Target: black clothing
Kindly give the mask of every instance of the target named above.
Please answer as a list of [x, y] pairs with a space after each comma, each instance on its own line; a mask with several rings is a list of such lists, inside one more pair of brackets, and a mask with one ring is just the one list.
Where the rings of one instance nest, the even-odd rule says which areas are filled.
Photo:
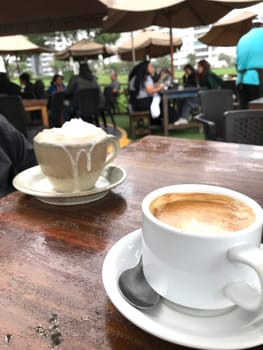
[[186, 87], [196, 87], [197, 85], [197, 77], [195, 72], [191, 73], [193, 74], [186, 76], [188, 75], [184, 75], [183, 78], [183, 86]]
[[132, 107], [134, 111], [144, 111], [149, 110], [150, 112], [150, 107], [153, 99], [152, 95], [151, 97], [149, 97], [138, 99], [134, 99], [132, 102]]
[[238, 91], [240, 103], [240, 109], [248, 109], [248, 102], [253, 100], [259, 98], [261, 94], [260, 93], [260, 85], [244, 84], [243, 83], [238, 85]]
[[222, 83], [222, 79], [214, 73], [212, 71], [208, 71], [204, 76], [200, 77], [199, 78], [199, 83], [200, 87], [203, 87], [209, 89], [216, 89], [220, 87], [221, 87]]
[[34, 84], [30, 82], [27, 82], [25, 86], [23, 92], [21, 94], [22, 98], [27, 99], [34, 99], [36, 98]]
[[13, 83], [8, 80], [4, 80], [0, 79], [0, 94], [16, 95], [20, 95], [21, 90], [19, 86], [17, 84]]
[[24, 136], [24, 135], [11, 125], [4, 116], [0, 115], [0, 197], [5, 195], [13, 191], [12, 181], [15, 175], [19, 172], [37, 164], [34, 152], [33, 146]]

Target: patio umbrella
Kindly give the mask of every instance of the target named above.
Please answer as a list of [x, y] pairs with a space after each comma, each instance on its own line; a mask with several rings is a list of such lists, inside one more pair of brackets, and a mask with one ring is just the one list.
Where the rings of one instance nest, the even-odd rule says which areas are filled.
[[85, 28], [89, 27], [93, 28], [101, 25], [102, 18], [107, 14], [107, 8], [105, 4], [106, 0], [74, 0], [74, 2], [62, 0], [47, 0], [43, 1], [29, 0], [24, 1], [18, 0], [10, 0], [2, 4], [0, 14], [0, 35], [4, 35], [34, 33], [50, 32], [62, 30], [69, 30]]
[[211, 46], [235, 46], [239, 40], [241, 36], [248, 32], [251, 27], [251, 20], [256, 16], [255, 12], [247, 11], [234, 16], [228, 17], [230, 18], [223, 19], [215, 23], [207, 33], [197, 38], [204, 43]]
[[260, 2], [261, 1], [241, 0], [156, 0], [147, 1], [137, 0], [112, 0], [108, 5], [111, 9], [109, 13], [108, 17], [104, 23], [104, 30], [108, 32], [119, 32], [130, 31], [147, 27], [151, 25], [157, 25], [170, 28], [170, 45], [171, 65], [172, 75], [174, 74], [173, 63], [173, 54], [172, 27], [187, 27], [203, 25], [213, 23], [226, 14], [231, 10], [235, 8], [243, 8]]
[[13, 36], [4, 36], [0, 37], [0, 54], [12, 54], [16, 55], [21, 54], [26, 54], [30, 55], [43, 53], [46, 52], [51, 52], [49, 53], [55, 52], [55, 50], [50, 48], [46, 47], [39, 46], [30, 41], [26, 36], [22, 35], [15, 35]]
[[[38, 54], [47, 52], [48, 53], [52, 53], [56, 50], [46, 47], [39, 46], [30, 41], [26, 36], [22, 35], [15, 35], [13, 36], [4, 36], [0, 37], [0, 55], [15, 55], [16, 57], [16, 62], [18, 71], [19, 73], [18, 56], [19, 54], [29, 55]], [[8, 62], [8, 59], [3, 58], [6, 66], [7, 66]]]
[[[132, 53], [134, 49], [135, 52], [137, 60], [143, 60], [147, 56], [155, 58], [164, 56], [170, 54], [170, 39], [169, 34], [151, 30], [146, 30], [139, 33], [134, 37], [133, 42], [130, 40], [118, 47], [118, 53], [122, 60], [133, 61]], [[182, 46], [182, 42], [181, 38], [173, 37], [173, 48], [178, 49]]]
[[72, 57], [75, 59], [79, 59], [83, 58], [90, 59], [94, 58], [93, 59], [98, 57], [98, 55], [102, 55], [104, 57], [109, 57], [117, 53], [114, 50], [107, 46], [103, 45], [91, 40], [86, 39], [82, 39], [69, 47], [56, 54], [56, 58], [62, 60], [66, 60]]

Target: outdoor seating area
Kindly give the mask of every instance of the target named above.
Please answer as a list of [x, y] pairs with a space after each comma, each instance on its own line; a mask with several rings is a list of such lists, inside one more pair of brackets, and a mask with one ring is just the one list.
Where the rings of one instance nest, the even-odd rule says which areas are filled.
[[263, 3], [257, 0], [87, 0], [75, 0], [74, 4], [60, 0], [40, 2], [11, 0], [0, 11], [0, 350], [232, 350], [263, 350], [262, 320], [263, 288], [263, 136]]

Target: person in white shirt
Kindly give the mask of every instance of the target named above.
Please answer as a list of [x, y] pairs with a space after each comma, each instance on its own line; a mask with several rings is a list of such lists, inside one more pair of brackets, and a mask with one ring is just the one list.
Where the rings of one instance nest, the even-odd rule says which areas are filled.
[[154, 75], [155, 69], [150, 61], [145, 60], [134, 67], [131, 72], [129, 76], [129, 82], [128, 86], [130, 101], [131, 106], [133, 111], [142, 111], [149, 110], [154, 117], [160, 116], [160, 109], [158, 105], [160, 102], [160, 98], [158, 94], [160, 92], [167, 86], [163, 83], [155, 85], [152, 76]]

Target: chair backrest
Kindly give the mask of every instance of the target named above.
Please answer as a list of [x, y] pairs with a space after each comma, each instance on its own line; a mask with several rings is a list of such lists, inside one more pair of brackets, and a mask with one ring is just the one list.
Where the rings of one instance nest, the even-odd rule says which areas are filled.
[[81, 117], [84, 117], [85, 120], [85, 116], [93, 116], [98, 110], [100, 103], [100, 90], [97, 88], [87, 88], [89, 89], [84, 89], [78, 90], [77, 95], [78, 107]]
[[116, 103], [116, 96], [113, 92], [113, 90], [111, 86], [106, 86], [104, 89], [105, 105], [106, 107], [110, 107]]
[[28, 125], [26, 113], [20, 96], [12, 95], [0, 95], [0, 114], [1, 114], [18, 130], [27, 137], [27, 125]]
[[213, 90], [203, 90], [199, 91], [200, 101], [203, 114], [204, 118], [211, 121], [215, 122], [216, 135], [215, 135], [217, 139], [222, 138], [224, 129], [224, 112], [229, 111], [234, 109], [234, 103], [232, 90], [218, 89]]
[[48, 95], [45, 89], [45, 86], [42, 80], [40, 79], [39, 79], [35, 81], [34, 86], [34, 90], [36, 99], [47, 99], [48, 97]]
[[56, 92], [52, 94], [50, 101], [50, 122], [51, 126], [56, 127], [60, 127], [61, 125], [61, 117], [64, 107], [64, 92]]
[[248, 144], [259, 145], [263, 145], [263, 110], [237, 110], [233, 111], [229, 111], [224, 113], [225, 121], [225, 128], [224, 139], [226, 142], [230, 142]]

